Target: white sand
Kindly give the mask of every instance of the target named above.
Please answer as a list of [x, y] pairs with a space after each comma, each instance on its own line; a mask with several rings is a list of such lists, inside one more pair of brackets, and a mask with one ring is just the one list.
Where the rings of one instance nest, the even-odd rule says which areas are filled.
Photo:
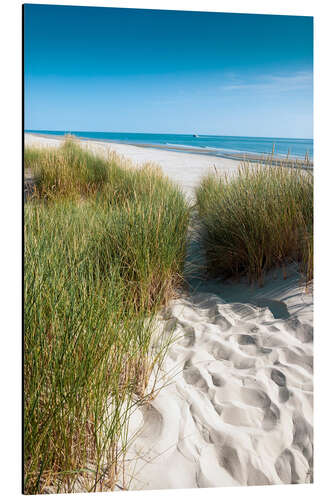
[[[133, 489], [151, 489], [301, 483], [312, 481], [313, 439], [313, 399], [312, 376], [313, 344], [312, 337], [313, 310], [312, 293], [305, 293], [296, 270], [288, 269], [288, 279], [270, 277], [263, 288], [250, 287], [244, 284], [225, 284], [215, 281], [191, 280], [192, 292], [172, 302], [160, 316], [156, 333], [156, 343], [163, 342], [163, 338], [173, 332], [176, 339], [168, 351], [163, 367], [164, 378], [160, 378], [159, 384], [167, 384], [150, 403], [137, 409], [133, 415], [130, 427], [134, 439], [127, 456], [127, 476], [123, 486]], [[236, 172], [237, 161], [116, 144], [93, 143], [89, 141], [89, 147], [101, 149], [110, 148], [136, 162], [155, 162], [160, 164], [164, 172], [182, 185], [188, 195], [211, 164], [227, 172]], [[27, 135], [26, 142], [50, 145], [58, 144], [57, 139], [46, 139]], [[191, 252], [200, 252], [200, 248], [192, 248]]]
[[171, 381], [170, 385], [164, 387], [150, 404], [137, 410], [132, 419], [132, 432], [143, 429], [131, 447], [127, 457], [130, 463], [128, 478], [130, 489], [148, 489], [302, 483], [312, 481], [313, 434], [312, 419], [312, 296], [299, 286], [299, 275], [293, 272], [286, 281], [281, 278], [270, 280], [262, 289], [251, 289], [246, 285], [216, 285], [220, 293], [198, 292], [174, 301], [161, 315], [160, 334], [166, 334], [175, 328], [175, 335], [178, 339], [169, 350], [164, 366], [166, 376], [164, 382]]

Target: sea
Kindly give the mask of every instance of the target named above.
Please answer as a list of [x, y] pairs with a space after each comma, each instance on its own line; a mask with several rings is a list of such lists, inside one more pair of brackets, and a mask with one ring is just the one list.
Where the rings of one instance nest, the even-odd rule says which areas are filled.
[[190, 149], [193, 153], [224, 157], [240, 157], [243, 155], [270, 155], [274, 150], [274, 156], [283, 158], [286, 157], [303, 159], [307, 156], [313, 162], [313, 139], [287, 138], [265, 137], [228, 136], [192, 134], [163, 134], [141, 133], [107, 132], [79, 131], [74, 131], [26, 130], [26, 132], [48, 135], [62, 136], [66, 134], [70, 134], [82, 138], [135, 145], [144, 146], [152, 146], [163, 149], [185, 152]]

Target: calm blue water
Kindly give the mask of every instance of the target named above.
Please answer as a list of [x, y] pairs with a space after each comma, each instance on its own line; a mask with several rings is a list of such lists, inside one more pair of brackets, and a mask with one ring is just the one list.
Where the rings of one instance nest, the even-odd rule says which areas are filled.
[[[199, 148], [203, 153], [218, 156], [226, 156], [234, 154], [242, 154], [246, 153], [259, 154], [270, 154], [275, 143], [275, 150], [274, 155], [283, 157], [288, 154], [293, 157], [304, 158], [307, 152], [309, 158], [313, 159], [313, 139], [272, 138], [250, 137], [203, 135], [194, 138], [193, 135], [169, 134], [118, 133], [104, 132], [70, 131], [71, 134], [84, 138], [123, 143], [130, 144], [142, 144], [147, 145], [151, 144], [165, 148], [175, 149], [176, 148]], [[63, 135], [70, 132], [68, 131], [26, 130], [26, 132], [55, 135]]]

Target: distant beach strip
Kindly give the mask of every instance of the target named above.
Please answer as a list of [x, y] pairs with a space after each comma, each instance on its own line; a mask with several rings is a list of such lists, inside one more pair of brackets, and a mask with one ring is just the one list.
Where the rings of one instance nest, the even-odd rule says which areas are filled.
[[256, 162], [267, 161], [267, 158], [271, 158], [273, 164], [282, 159], [290, 158], [291, 164], [298, 163], [302, 166], [313, 168], [313, 139], [275, 138], [245, 137], [227, 136], [199, 135], [195, 133], [191, 134], [153, 134], [74, 131], [25, 130], [26, 132], [48, 137], [60, 138], [67, 134], [73, 135], [80, 139], [126, 144], [141, 147], [152, 148], [232, 159], [240, 161], [244, 160]]

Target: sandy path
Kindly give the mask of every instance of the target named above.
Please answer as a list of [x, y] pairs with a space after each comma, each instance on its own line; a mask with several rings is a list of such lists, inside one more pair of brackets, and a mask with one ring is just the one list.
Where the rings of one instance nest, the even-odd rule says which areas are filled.
[[251, 290], [247, 285], [219, 285], [219, 293], [199, 291], [175, 301], [162, 313], [159, 324], [160, 338], [174, 330], [176, 341], [169, 350], [165, 363], [165, 383], [170, 382], [147, 407], [139, 409], [133, 417], [131, 431], [143, 430], [131, 447], [127, 458], [130, 464], [128, 478], [131, 489], [145, 489], [301, 483], [310, 482], [312, 478], [313, 447], [312, 410], [312, 295], [304, 293], [303, 287], [299, 286], [299, 274], [291, 272], [290, 278], [271, 280], [264, 288]]
[[[188, 276], [190, 291], [171, 303], [160, 315], [156, 331], [156, 347], [167, 336], [173, 335], [175, 340], [169, 350], [164, 363], [160, 385], [167, 384], [151, 403], [137, 409], [131, 418], [130, 431], [135, 437], [127, 455], [127, 474], [124, 486], [133, 489], [151, 489], [301, 483], [313, 481], [313, 399], [312, 376], [313, 350], [313, 305], [311, 293], [306, 293], [295, 270], [289, 268], [286, 280], [279, 275], [270, 277], [263, 288], [251, 287], [245, 284], [230, 284]], [[159, 163], [165, 173], [181, 185], [189, 196], [193, 196], [193, 189], [201, 177], [213, 163], [221, 171], [233, 173], [237, 170], [237, 161], [116, 144], [104, 144], [87, 140], [87, 147], [106, 152], [109, 148], [137, 163], [149, 161]], [[26, 135], [26, 144], [58, 145], [59, 141]], [[191, 242], [188, 256], [190, 262], [202, 254], [199, 244]]]

